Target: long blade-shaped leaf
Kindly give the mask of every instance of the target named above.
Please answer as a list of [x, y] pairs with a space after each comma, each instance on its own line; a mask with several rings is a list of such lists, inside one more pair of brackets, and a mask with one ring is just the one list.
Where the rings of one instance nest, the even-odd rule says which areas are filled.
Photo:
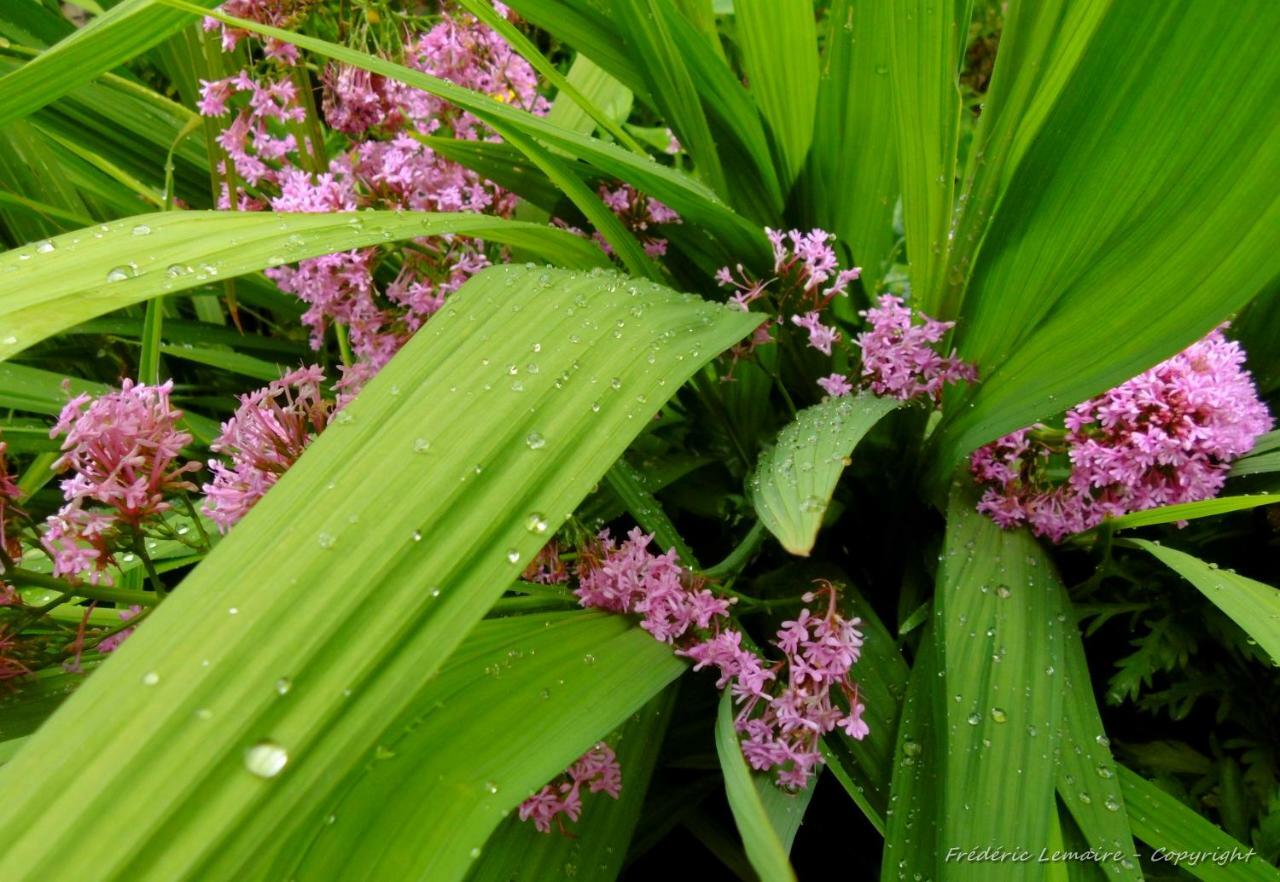
[[[1136, 835], [1154, 848], [1162, 849], [1169, 863], [1205, 882], [1279, 882], [1280, 871], [1267, 865], [1264, 859], [1235, 839], [1138, 774], [1123, 766], [1119, 770], [1119, 782]], [[1220, 865], [1216, 860], [1197, 859], [1197, 855], [1224, 856]]]
[[854, 397], [834, 398], [804, 410], [780, 433], [776, 445], [761, 457], [751, 482], [753, 501], [761, 520], [789, 552], [804, 556], [811, 550], [839, 478], [857, 444], [878, 420], [898, 406], [899, 401], [864, 393]]
[[[670, 650], [622, 618], [581, 612], [486, 621], [478, 626], [401, 717], [387, 725], [384, 737], [344, 781], [330, 786], [331, 799], [313, 793], [313, 808], [293, 819], [287, 845], [273, 863], [256, 874], [260, 879], [424, 880], [455, 880], [465, 877], [491, 833], [519, 803], [629, 717], [686, 668]], [[609, 797], [584, 793], [584, 816], [610, 812]], [[532, 823], [520, 822], [521, 841], [565, 837], [534, 832]], [[631, 783], [624, 766], [623, 790]], [[635, 788], [642, 794], [646, 783], [641, 778]], [[232, 854], [225, 864], [249, 855]]]
[[898, 174], [888, 35], [894, 6], [874, 0], [835, 0], [829, 14], [813, 141], [807, 168], [799, 186], [800, 199], [813, 224], [830, 231], [851, 248], [854, 261], [867, 268], [867, 280], [880, 278], [894, 238], [892, 220], [898, 195]]
[[737, 0], [735, 13], [744, 66], [751, 92], [758, 103], [780, 149], [781, 186], [785, 193], [804, 165], [813, 138], [819, 80], [817, 37], [814, 8], [810, 0]]
[[173, 879], [186, 877], [207, 861], [235, 853], [248, 858], [268, 846], [318, 788], [352, 771], [429, 678], [547, 539], [586, 494], [648, 418], [703, 362], [752, 330], [754, 318], [646, 283], [625, 284], [616, 276], [501, 266], [474, 276], [441, 314], [408, 343], [254, 509], [0, 774], [0, 820], [11, 832], [0, 865], [7, 878]]
[[[1051, 672], [1062, 668], [1064, 642], [1058, 595], [1064, 590], [1049, 558], [1027, 531], [1004, 531], [975, 509], [976, 498], [967, 482], [957, 482], [952, 491], [935, 614], [944, 678], [947, 737], [939, 851], [971, 849], [975, 843], [1040, 852], [1048, 843], [1054, 812], [1055, 761], [1053, 755], [1062, 723], [1063, 679]], [[994, 864], [966, 862], [950, 867], [946, 877], [957, 880], [1039, 879], [1039, 867], [1017, 862]]]
[[742, 754], [734, 724], [733, 698], [730, 691], [725, 691], [720, 701], [715, 734], [716, 745], [730, 807], [749, 861], [763, 882], [795, 882], [796, 877], [788, 859], [790, 845], [814, 786], [799, 794], [767, 793], [764, 788], [776, 788], [765, 776], [752, 772]]
[[[26, 115], [55, 100], [81, 84], [144, 52], [195, 20], [191, 13], [168, 8], [154, 0], [124, 0], [105, 15], [96, 18], [86, 26], [75, 31], [22, 68], [0, 79], [0, 126]], [[195, 0], [196, 5], [207, 8], [216, 4], [216, 0]]]
[[959, 66], [971, 3], [966, 0], [899, 0], [893, 4], [889, 34], [892, 60], [888, 71], [892, 77], [904, 224], [913, 291], [922, 309], [934, 314], [941, 290], [956, 178], [956, 158], [960, 117]]
[[476, 236], [514, 245], [571, 268], [599, 267], [607, 261], [596, 246], [569, 233], [543, 226], [466, 213], [444, 214], [387, 211], [338, 214], [289, 214], [234, 212], [172, 212], [143, 215], [80, 231], [0, 254], [0, 361], [84, 320], [160, 295], [174, 293], [269, 267], [346, 249], [381, 244], [389, 240], [450, 233]]
[[1132, 539], [1125, 542], [1145, 550], [1191, 583], [1256, 641], [1271, 657], [1275, 662], [1280, 663], [1280, 589], [1217, 567], [1187, 553], [1146, 540]]
[[1270, 36], [1280, 28], [1280, 3], [1249, 0], [1228, 11], [1212, 0], [1192, 0], [1183, 4], [1112, 3], [1012, 178], [976, 259], [957, 332], [961, 356], [977, 362], [984, 378], [976, 387], [949, 392], [934, 480], [940, 487], [958, 460], [976, 446], [1082, 401], [1176, 353], [1236, 311], [1280, 274], [1280, 252], [1273, 246], [1280, 219], [1280, 198], [1271, 184], [1280, 176], [1280, 126], [1275, 125], [1274, 96], [1280, 88], [1280, 59]]
[[[619, 800], [596, 798], [571, 830], [572, 836], [539, 833], [529, 823], [512, 816], [493, 834], [467, 878], [468, 882], [554, 882], [577, 875], [604, 880], [616, 878], [626, 857], [641, 811], [663, 739], [677, 688], [672, 686], [653, 699], [620, 729], [616, 751], [623, 778]], [[582, 697], [574, 695], [571, 700], [579, 704]]]

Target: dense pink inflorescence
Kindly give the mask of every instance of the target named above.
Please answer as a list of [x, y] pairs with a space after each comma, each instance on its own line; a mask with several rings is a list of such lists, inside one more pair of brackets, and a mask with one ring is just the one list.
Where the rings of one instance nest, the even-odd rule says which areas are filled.
[[[658, 225], [681, 224], [682, 220], [678, 214], [660, 201], [642, 194], [629, 184], [623, 183], [613, 188], [601, 184], [598, 194], [607, 207], [622, 220], [628, 229], [637, 235], [646, 253], [651, 257], [659, 257], [666, 254], [669, 240], [654, 234], [653, 228]], [[598, 232], [594, 238], [608, 254], [612, 254], [612, 249]]]
[[[857, 687], [850, 674], [863, 642], [857, 619], [846, 619], [838, 613], [835, 588], [824, 581], [820, 591], [804, 595], [807, 604], [826, 594], [828, 607], [820, 615], [805, 607], [796, 619], [785, 622], [773, 642], [783, 659], [772, 664], [743, 643], [743, 634], [728, 620], [731, 601], [718, 597], [678, 566], [674, 551], [655, 555], [647, 549], [653, 538], [635, 528], [621, 544], [602, 534], [598, 547], [581, 551], [578, 595], [582, 604], [615, 612], [640, 614], [642, 627], [693, 661], [695, 670], [713, 666], [719, 673], [717, 687], [731, 690], [740, 708], [735, 720], [745, 758], [756, 770], [774, 770], [780, 784], [791, 790], [804, 788], [821, 761], [819, 742], [821, 735], [840, 727], [853, 738], [863, 738], [867, 731]], [[833, 701], [833, 695], [844, 695], [847, 711]]]
[[517, 812], [521, 820], [532, 820], [537, 830], [548, 833], [554, 820], [563, 827], [563, 816], [575, 822], [582, 812], [582, 790], [584, 786], [591, 793], [605, 793], [615, 799], [619, 798], [622, 783], [621, 770], [614, 751], [605, 742], [598, 742], [559, 776], [521, 803]]
[[[1163, 363], [1067, 411], [1064, 433], [1055, 433], [1040, 425], [1017, 431], [975, 451], [969, 464], [976, 481], [987, 487], [978, 508], [1006, 528], [1025, 522], [1038, 534], [1056, 541], [1098, 525], [1105, 517], [1166, 505], [1212, 498], [1222, 489], [1231, 461], [1251, 450], [1257, 437], [1273, 428], [1274, 420], [1258, 397], [1239, 344], [1225, 338], [1222, 327]], [[1052, 455], [1065, 453], [1071, 472], [1065, 483], [1055, 484], [1045, 474]]]
[[[349, 148], [324, 162], [322, 144], [300, 144], [294, 133], [307, 115], [289, 71], [253, 76], [246, 72], [203, 84], [202, 114], [232, 117], [217, 139], [228, 157], [219, 167], [235, 186], [224, 186], [221, 203], [249, 210], [348, 212], [369, 208], [446, 212], [481, 212], [509, 217], [516, 204], [515, 196], [434, 150], [419, 138], [436, 135], [467, 140], [498, 140], [496, 134], [473, 115], [423, 91], [348, 66], [334, 65], [322, 77], [325, 122], [351, 139]], [[491, 261], [484, 241], [458, 236], [420, 238], [398, 252], [397, 271], [389, 283], [377, 281], [386, 249], [369, 247], [271, 267], [266, 272], [281, 289], [302, 299], [309, 306], [302, 319], [312, 331], [312, 344], [318, 349], [332, 324], [345, 326], [356, 362], [344, 374], [342, 392], [353, 395], [462, 284]], [[550, 108], [537, 89], [536, 73], [497, 33], [467, 13], [446, 6], [444, 17], [425, 34], [405, 36], [405, 65], [484, 93], [538, 115]], [[306, 3], [249, 2], [242, 12], [261, 22], [303, 11]]]
[[901, 298], [887, 294], [880, 297], [876, 306], [859, 313], [867, 320], [869, 329], [859, 335], [856, 341], [862, 355], [862, 376], [875, 394], [891, 396], [903, 400], [921, 397], [937, 402], [946, 382], [976, 382], [976, 368], [960, 360], [954, 353], [942, 357], [935, 348], [954, 323], [938, 321], [905, 306]]
[[170, 509], [169, 496], [197, 488], [184, 477], [200, 468], [199, 464], [181, 459], [181, 450], [192, 438], [176, 427], [183, 413], [170, 405], [171, 381], [153, 387], [126, 379], [120, 390], [107, 393], [95, 399], [83, 394], [67, 402], [50, 436], [65, 435], [61, 457], [53, 464], [56, 470], [70, 470], [72, 475], [60, 484], [67, 504], [48, 520], [42, 543], [54, 561], [54, 575], [109, 581], [102, 571], [109, 562], [111, 538], [122, 527], [136, 531], [143, 522]]
[[213, 451], [230, 457], [230, 465], [216, 459], [208, 461], [214, 479], [202, 487], [206, 495], [203, 511], [224, 531], [240, 520], [292, 465], [316, 436], [326, 427], [334, 411], [334, 404], [322, 396], [323, 371], [316, 365], [294, 371], [262, 388], [241, 397], [238, 409], [221, 427], [221, 435], [210, 445]]

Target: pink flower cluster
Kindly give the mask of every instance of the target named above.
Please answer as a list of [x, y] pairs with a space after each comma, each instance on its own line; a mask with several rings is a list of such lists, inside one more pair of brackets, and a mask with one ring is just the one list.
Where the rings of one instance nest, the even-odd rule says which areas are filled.
[[[287, 29], [298, 23], [315, 4], [318, 0], [224, 0], [219, 9], [227, 15], [277, 27]], [[242, 38], [254, 36], [248, 31], [223, 25], [214, 18], [206, 17], [203, 21], [203, 26], [206, 31], [220, 30], [223, 52], [233, 52]], [[297, 63], [297, 49], [293, 45], [268, 38], [265, 47], [266, 55], [287, 64]]]
[[[855, 341], [861, 352], [863, 378], [875, 394], [891, 396], [903, 400], [921, 397], [937, 402], [946, 383], [977, 381], [977, 369], [961, 360], [953, 352], [945, 357], [936, 352], [936, 346], [954, 323], [941, 322], [907, 307], [899, 297], [886, 294], [880, 297], [876, 306], [858, 313], [867, 320], [869, 329], [860, 334]], [[841, 385], [834, 375], [825, 379], [824, 386], [831, 395], [848, 394], [837, 390], [848, 384], [847, 378]]]
[[[509, 217], [517, 202], [514, 196], [473, 171], [438, 154], [420, 139], [431, 134], [471, 140], [497, 140], [497, 135], [473, 115], [421, 90], [347, 66], [331, 66], [322, 78], [324, 113], [329, 126], [350, 136], [348, 149], [325, 162], [322, 144], [300, 144], [294, 133], [307, 118], [292, 78], [253, 77], [243, 71], [225, 79], [204, 83], [200, 111], [209, 117], [236, 114], [217, 139], [228, 158], [219, 168], [228, 179], [221, 202], [244, 209], [307, 212], [349, 212], [365, 208], [452, 212], [483, 212]], [[345, 325], [357, 363], [345, 372], [343, 390], [353, 395], [462, 284], [491, 261], [484, 241], [445, 235], [417, 240], [396, 251], [394, 279], [382, 284], [377, 279], [390, 249], [369, 247], [269, 268], [267, 273], [283, 291], [294, 294], [309, 306], [302, 319], [312, 331], [312, 345], [319, 349], [330, 324]], [[535, 71], [494, 31], [465, 12], [449, 10], [426, 34], [405, 37], [404, 64], [424, 72], [475, 89], [539, 115], [550, 108], [538, 91]], [[298, 14], [307, 4], [249, 0], [241, 12], [259, 21]]]
[[[614, 189], [602, 184], [597, 191], [607, 207], [620, 218], [629, 230], [636, 233], [647, 255], [655, 258], [667, 254], [668, 240], [654, 234], [650, 229], [654, 226], [664, 224], [679, 224], [683, 221], [676, 212], [658, 200], [641, 194], [631, 185], [624, 183]], [[612, 249], [598, 232], [594, 238], [608, 254], [612, 254]]]
[[202, 488], [207, 497], [202, 510], [224, 532], [241, 519], [293, 464], [311, 442], [327, 425], [334, 412], [334, 403], [322, 396], [323, 371], [316, 365], [294, 371], [262, 388], [241, 397], [237, 410], [221, 427], [221, 433], [210, 446], [212, 451], [230, 456], [230, 465], [213, 458], [208, 464], [214, 478]]
[[109, 561], [111, 541], [122, 525], [136, 532], [143, 522], [172, 508], [167, 497], [196, 488], [184, 476], [200, 468], [199, 464], [181, 459], [181, 449], [191, 442], [191, 435], [176, 428], [183, 413], [170, 405], [171, 381], [152, 387], [126, 379], [120, 390], [109, 392], [95, 399], [83, 394], [68, 401], [50, 434], [52, 438], [65, 434], [61, 456], [52, 466], [57, 470], [71, 470], [71, 477], [60, 483], [67, 504], [49, 519], [42, 543], [54, 562], [54, 575], [88, 578], [90, 582], [111, 581], [102, 572]]
[[[1019, 430], [973, 452], [970, 465], [976, 482], [988, 486], [978, 507], [1004, 528], [1027, 522], [1035, 533], [1056, 541], [1094, 527], [1107, 517], [1166, 505], [1212, 498], [1222, 489], [1231, 461], [1251, 450], [1257, 437], [1275, 425], [1243, 364], [1246, 356], [1238, 343], [1225, 339], [1222, 326], [1182, 352], [1118, 386], [1069, 410], [1065, 419], [1065, 432], [1055, 432], [1041, 425]], [[1064, 483], [1055, 484], [1048, 475], [1052, 458], [1065, 453], [1071, 472]]]
[[[112, 652], [135, 631], [135, 627], [128, 627], [98, 641], [96, 649], [102, 653]], [[122, 622], [126, 622], [137, 617], [143, 610], [140, 606], [134, 605], [118, 612], [118, 617]]]
[[582, 789], [584, 785], [590, 793], [604, 792], [616, 800], [620, 796], [621, 782], [621, 770], [614, 751], [605, 742], [598, 742], [559, 776], [520, 804], [518, 814], [521, 820], [532, 820], [539, 832], [550, 832], [552, 820], [556, 821], [564, 833], [563, 816], [577, 822], [582, 809]]
[[[647, 549], [653, 538], [634, 528], [621, 544], [602, 533], [598, 548], [581, 550], [578, 595], [583, 605], [621, 613], [640, 613], [642, 628], [693, 661], [695, 670], [714, 666], [719, 672], [718, 689], [730, 688], [740, 708], [735, 721], [745, 757], [755, 770], [774, 770], [780, 785], [793, 790], [804, 788], [821, 762], [820, 736], [839, 728], [858, 740], [868, 733], [851, 668], [859, 657], [862, 641], [858, 619], [846, 619], [838, 613], [836, 589], [829, 583], [803, 597], [807, 604], [827, 594], [827, 611], [819, 616], [806, 607], [795, 620], [784, 622], [774, 642], [783, 660], [770, 664], [743, 642], [744, 634], [729, 622], [730, 601], [716, 596], [677, 565], [674, 550], [656, 556]], [[842, 694], [850, 710], [845, 710], [833, 702], [832, 694]]]

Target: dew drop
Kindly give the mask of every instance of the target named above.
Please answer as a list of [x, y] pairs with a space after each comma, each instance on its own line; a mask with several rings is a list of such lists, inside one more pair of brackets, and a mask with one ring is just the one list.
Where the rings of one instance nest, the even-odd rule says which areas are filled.
[[36, 252], [42, 254], [47, 254], [53, 252], [56, 247], [52, 241], [46, 239], [36, 244], [35, 249]]
[[258, 777], [268, 779], [276, 777], [284, 768], [288, 761], [288, 753], [282, 746], [270, 741], [261, 741], [245, 751], [244, 762], [246, 770]]
[[292, 689], [292, 682], [289, 678], [281, 677], [275, 682], [275, 691], [282, 696], [287, 694]]
[[159, 674], [153, 671], [149, 671], [142, 676], [141, 680], [144, 685], [153, 686], [159, 683], [160, 679]]
[[586, 654], [583, 658], [583, 663], [587, 665], [594, 665], [597, 661], [596, 657], [592, 654]]
[[519, 561], [521, 556], [519, 550], [511, 547], [506, 554], [506, 559], [512, 564], [517, 564]]
[[994, 722], [999, 723], [1003, 723], [1007, 721], [1007, 716], [1004, 710], [998, 707], [991, 707], [990, 714]]
[[333, 548], [336, 543], [336, 538], [331, 534], [326, 532], [322, 532], [317, 535], [318, 545], [323, 549], [328, 550]]
[[975, 726], [979, 725], [982, 719], [981, 715], [976, 712], [973, 712], [967, 718], [968, 725]]
[[123, 281], [132, 278], [134, 275], [133, 267], [121, 265], [113, 268], [109, 270], [106, 276], [106, 282], [113, 283]]
[[540, 512], [532, 512], [527, 517], [525, 523], [526, 529], [531, 533], [538, 534], [542, 534], [546, 532], [548, 528], [548, 523], [545, 515]]
[[423, 539], [421, 531], [415, 530], [412, 534], [412, 538], [414, 542], [419, 542]]
[[546, 440], [544, 436], [538, 432], [535, 431], [530, 433], [526, 437], [526, 445], [532, 450], [538, 450], [546, 446]]
[[496, 794], [500, 791], [497, 783], [493, 781], [487, 781], [484, 785], [485, 791], [491, 794]]
[[422, 437], [420, 437], [415, 439], [412, 446], [413, 452], [421, 454], [429, 451], [431, 445], [429, 440]]
[[148, 225], [140, 224], [133, 227], [131, 232], [133, 236], [137, 236], [138, 237], [150, 235], [152, 231]]

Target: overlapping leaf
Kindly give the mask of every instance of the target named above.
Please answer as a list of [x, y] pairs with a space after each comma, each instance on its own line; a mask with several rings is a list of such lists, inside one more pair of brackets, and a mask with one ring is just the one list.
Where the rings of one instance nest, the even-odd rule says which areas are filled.
[[[755, 319], [647, 284], [614, 277], [504, 266], [480, 273], [370, 384], [254, 509], [0, 774], [5, 793], [0, 819], [11, 832], [0, 865], [6, 878], [236, 879], [324, 790], [360, 765], [425, 683], [662, 403], [701, 363], [751, 331]], [[288, 761], [274, 778], [251, 774], [254, 745]]]

